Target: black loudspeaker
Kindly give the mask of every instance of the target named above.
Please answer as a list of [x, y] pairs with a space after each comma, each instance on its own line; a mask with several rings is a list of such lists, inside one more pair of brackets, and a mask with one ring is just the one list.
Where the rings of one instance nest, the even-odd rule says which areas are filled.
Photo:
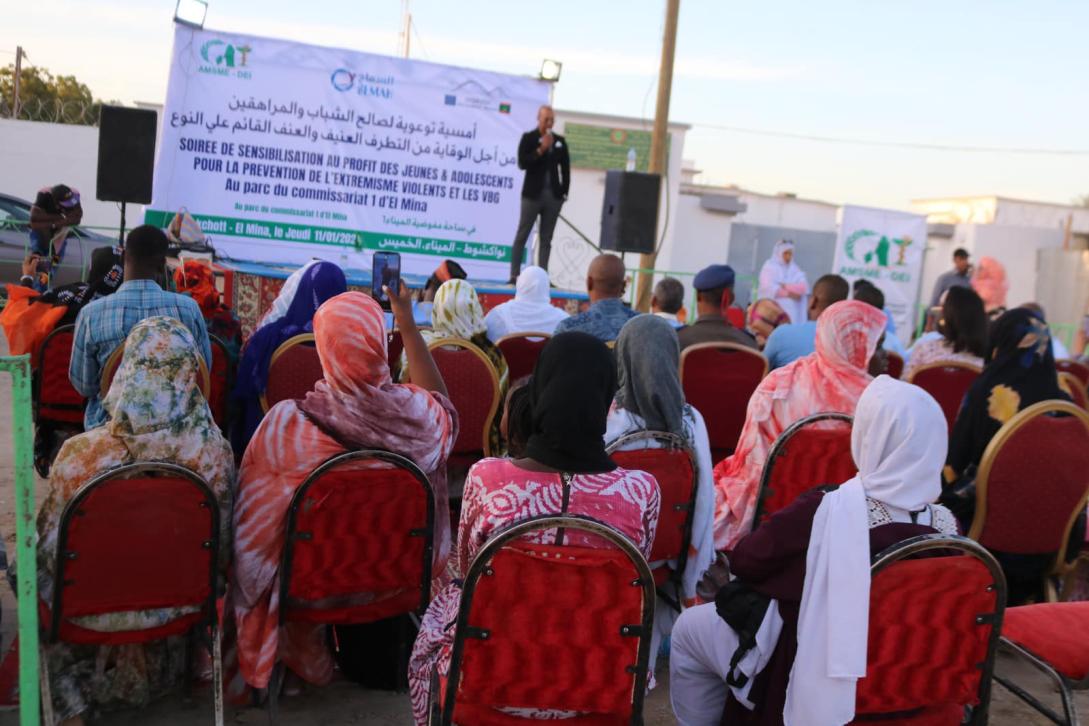
[[98, 200], [147, 204], [151, 202], [157, 118], [156, 111], [103, 105], [100, 114], [96, 197]]
[[621, 252], [653, 253], [656, 246], [658, 210], [660, 194], [661, 178], [656, 174], [611, 170], [606, 172], [606, 182], [602, 213], [600, 245], [603, 249]]

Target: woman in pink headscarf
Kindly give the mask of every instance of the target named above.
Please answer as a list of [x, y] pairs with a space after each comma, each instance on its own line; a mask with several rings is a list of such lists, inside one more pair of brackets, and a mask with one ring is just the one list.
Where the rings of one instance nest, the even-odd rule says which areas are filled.
[[817, 320], [815, 352], [771, 372], [758, 387], [749, 402], [745, 424], [735, 453], [718, 464], [714, 471], [716, 494], [714, 533], [716, 550], [730, 550], [739, 539], [750, 531], [756, 507], [760, 477], [770, 449], [775, 440], [787, 427], [806, 416], [826, 412], [853, 414], [859, 396], [872, 379], [869, 370], [882, 373], [886, 361], [879, 349], [887, 321], [882, 311], [868, 304], [853, 300], [836, 303], [826, 309]]
[[1009, 285], [1005, 268], [996, 258], [985, 256], [980, 258], [971, 279], [971, 286], [983, 300], [986, 312], [993, 319], [1005, 312], [1006, 308], [1006, 301]]

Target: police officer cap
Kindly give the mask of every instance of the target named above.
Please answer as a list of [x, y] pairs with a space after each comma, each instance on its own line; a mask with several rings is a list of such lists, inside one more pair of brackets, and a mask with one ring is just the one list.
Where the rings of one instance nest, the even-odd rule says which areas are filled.
[[695, 276], [693, 283], [694, 288], [698, 291], [714, 290], [715, 289], [733, 287], [735, 280], [735, 272], [729, 265], [719, 264], [707, 266]]

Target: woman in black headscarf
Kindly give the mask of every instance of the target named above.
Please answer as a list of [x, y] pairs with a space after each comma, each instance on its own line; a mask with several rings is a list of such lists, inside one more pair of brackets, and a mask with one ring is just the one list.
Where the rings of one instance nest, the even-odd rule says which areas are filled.
[[[457, 542], [455, 568], [462, 575], [494, 532], [535, 515], [568, 513], [588, 516], [606, 523], [628, 537], [647, 556], [651, 550], [659, 512], [658, 483], [647, 473], [621, 469], [606, 455], [604, 441], [607, 413], [617, 387], [615, 366], [611, 353], [599, 339], [583, 333], [571, 332], [554, 336], [542, 351], [529, 386], [530, 428], [524, 457], [515, 460], [491, 458], [477, 463], [467, 473]], [[461, 592], [457, 579], [434, 599], [422, 621], [409, 666], [409, 679], [416, 723], [425, 724], [427, 696], [432, 672], [446, 673], [455, 632], [449, 625], [455, 621]], [[577, 531], [566, 532], [562, 543], [590, 547], [602, 546], [600, 540]], [[550, 544], [556, 533], [547, 533]]]
[[37, 299], [36, 303], [67, 306], [67, 311], [58, 325], [73, 324], [80, 310], [94, 300], [112, 293], [118, 288], [123, 280], [123, 265], [121, 256], [115, 247], [102, 247], [94, 250], [91, 256], [91, 262], [86, 281], [62, 286], [46, 292]]

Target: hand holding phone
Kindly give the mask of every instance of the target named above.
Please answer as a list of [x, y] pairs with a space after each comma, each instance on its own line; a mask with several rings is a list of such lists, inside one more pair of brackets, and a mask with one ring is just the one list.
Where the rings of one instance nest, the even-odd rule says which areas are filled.
[[372, 259], [372, 297], [381, 305], [384, 310], [390, 310], [390, 299], [384, 290], [388, 288], [394, 296], [399, 296], [401, 287], [400, 274], [400, 254], [395, 252], [375, 252]]

